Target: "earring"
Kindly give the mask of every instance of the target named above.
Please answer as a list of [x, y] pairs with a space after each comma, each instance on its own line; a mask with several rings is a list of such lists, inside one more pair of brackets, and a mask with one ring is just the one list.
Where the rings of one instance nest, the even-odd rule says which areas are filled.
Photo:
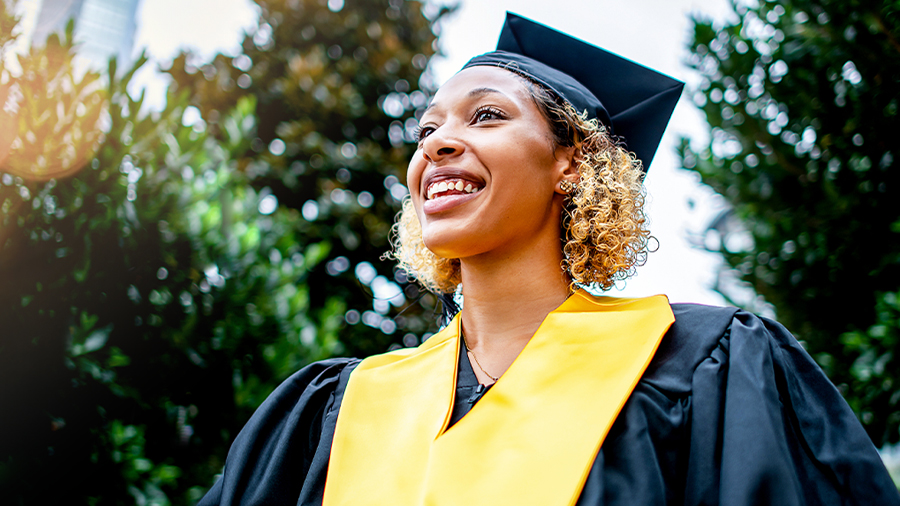
[[560, 189], [563, 193], [568, 194], [572, 193], [576, 188], [575, 184], [567, 180], [562, 180], [559, 185]]

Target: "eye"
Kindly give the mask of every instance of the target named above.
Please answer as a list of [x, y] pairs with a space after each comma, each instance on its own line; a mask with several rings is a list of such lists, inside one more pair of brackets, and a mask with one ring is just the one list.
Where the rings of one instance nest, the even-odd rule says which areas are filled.
[[480, 123], [486, 121], [505, 119], [504, 113], [498, 109], [494, 107], [489, 106], [485, 106], [476, 110], [473, 120], [473, 123]]
[[421, 142], [428, 136], [435, 131], [435, 128], [428, 126], [420, 126], [416, 128], [415, 135], [417, 142]]

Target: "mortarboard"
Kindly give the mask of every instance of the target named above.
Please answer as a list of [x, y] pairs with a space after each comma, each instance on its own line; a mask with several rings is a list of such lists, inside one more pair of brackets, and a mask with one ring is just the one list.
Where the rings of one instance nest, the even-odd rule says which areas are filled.
[[548, 88], [570, 103], [579, 111], [587, 111], [590, 118], [596, 118], [624, 141], [627, 148], [641, 160], [645, 171], [649, 168], [664, 131], [682, 91], [683, 83], [617, 55], [507, 11], [507, 16], [495, 51], [472, 58], [463, 68], [488, 65], [512, 68]]

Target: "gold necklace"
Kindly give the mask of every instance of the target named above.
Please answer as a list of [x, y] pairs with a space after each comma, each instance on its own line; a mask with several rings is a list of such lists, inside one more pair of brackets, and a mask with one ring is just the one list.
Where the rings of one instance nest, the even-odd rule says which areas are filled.
[[495, 377], [485, 371], [478, 361], [477, 357], [473, 351], [469, 348], [466, 340], [464, 334], [460, 333], [462, 338], [467, 352], [470, 353], [476, 364], [479, 369], [494, 382], [498, 382], [499, 376]]
[[[480, 364], [474, 352], [469, 347], [466, 340], [461, 328], [460, 329], [460, 335], [464, 343], [467, 352], [470, 353], [475, 363], [479, 370], [480, 370], [494, 382], [498, 382], [499, 376], [495, 377], [488, 373]], [[565, 301], [576, 292], [570, 289], [568, 291]]]

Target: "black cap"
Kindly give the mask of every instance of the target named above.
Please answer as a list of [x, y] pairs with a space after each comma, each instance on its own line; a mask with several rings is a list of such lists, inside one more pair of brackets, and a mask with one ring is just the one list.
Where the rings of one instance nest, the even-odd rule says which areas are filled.
[[551, 90], [570, 103], [580, 112], [587, 111], [589, 118], [596, 118], [624, 141], [627, 148], [642, 160], [645, 172], [651, 163], [664, 131], [683, 89], [684, 83], [597, 47], [520, 16], [508, 12], [496, 51], [472, 58], [463, 68], [483, 65], [506, 67], [525, 75]]

